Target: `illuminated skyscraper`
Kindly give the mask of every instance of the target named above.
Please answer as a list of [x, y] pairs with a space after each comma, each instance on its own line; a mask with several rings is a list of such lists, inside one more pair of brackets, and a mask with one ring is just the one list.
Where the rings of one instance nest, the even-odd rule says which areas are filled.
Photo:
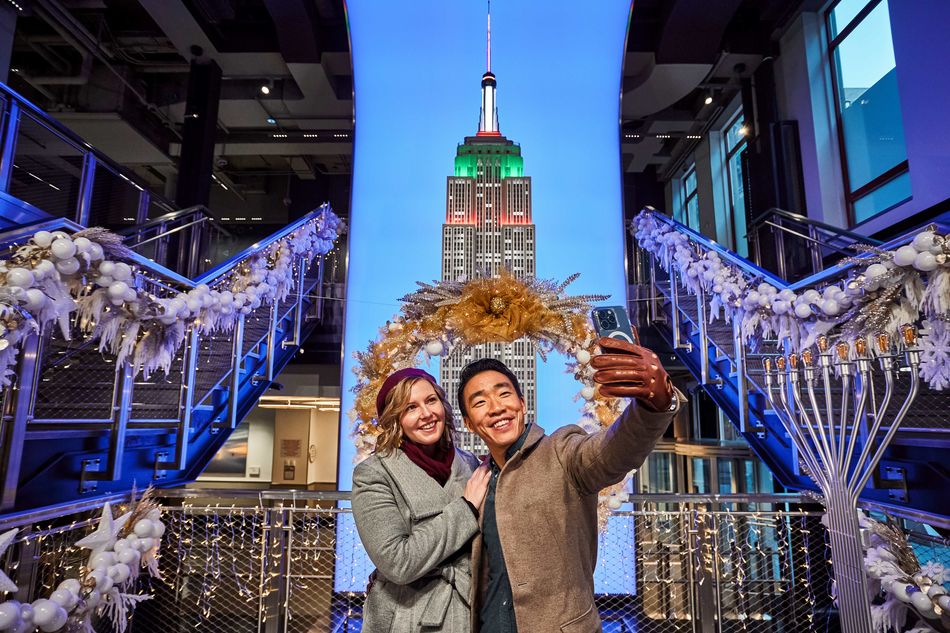
[[[496, 79], [491, 70], [490, 19], [489, 14], [488, 43], [488, 68], [482, 78], [482, 94], [479, 127], [475, 136], [466, 137], [457, 149], [453, 175], [447, 178], [446, 216], [443, 228], [442, 280], [456, 280], [473, 277], [476, 273], [495, 276], [507, 268], [517, 277], [535, 276], [535, 228], [532, 222], [531, 181], [524, 173], [520, 146], [504, 137], [499, 131], [496, 98]], [[527, 420], [534, 420], [536, 408], [536, 358], [534, 348], [530, 341], [522, 339], [510, 344], [490, 344], [478, 346], [465, 354], [441, 359], [440, 382], [454, 402], [461, 368], [474, 358], [492, 357], [506, 363], [520, 380], [527, 407]], [[485, 453], [484, 445], [473, 433], [461, 432], [460, 447]]]

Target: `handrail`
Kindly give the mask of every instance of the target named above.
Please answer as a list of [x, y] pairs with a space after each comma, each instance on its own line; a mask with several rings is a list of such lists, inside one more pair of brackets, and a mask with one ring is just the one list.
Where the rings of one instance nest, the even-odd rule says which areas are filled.
[[118, 235], [128, 236], [139, 235], [162, 226], [188, 217], [194, 215], [200, 215], [213, 223], [216, 230], [228, 237], [234, 237], [234, 234], [218, 223], [214, 217], [204, 205], [195, 205], [167, 213], [152, 219], [140, 225], [119, 231]]
[[819, 240], [794, 230], [792, 228], [766, 220], [762, 225], [773, 227], [789, 234], [816, 245], [828, 248], [845, 255], [850, 255], [846, 247], [840, 246]]
[[[808, 286], [815, 285], [831, 278], [839, 277], [844, 272], [860, 264], [856, 262], [846, 262], [824, 270], [803, 279], [787, 286], [793, 290]], [[883, 250], [893, 250], [912, 241], [916, 233], [912, 231], [881, 244], [876, 247]], [[927, 223], [928, 226], [932, 224], [936, 226], [938, 231], [943, 234], [950, 232], [950, 225], [938, 221]], [[873, 253], [861, 253], [854, 256], [853, 259], [859, 260], [872, 257]]]
[[[55, 218], [36, 223], [20, 226], [14, 229], [0, 233], [0, 251], [8, 248], [17, 242], [28, 238], [39, 231], [50, 231], [65, 230], [73, 232], [84, 230], [82, 226], [66, 218]], [[189, 288], [194, 287], [197, 283], [178, 273], [163, 266], [144, 256], [133, 251], [128, 255], [129, 260], [143, 268], [168, 280]]]
[[[235, 264], [266, 248], [270, 245], [296, 230], [319, 215], [326, 209], [328, 205], [321, 205], [279, 231], [252, 245], [216, 266], [196, 279], [192, 280], [133, 251], [128, 257], [131, 261], [150, 271], [188, 288], [211, 283], [233, 268]], [[55, 218], [36, 223], [18, 226], [14, 229], [0, 233], [0, 250], [6, 249], [18, 241], [26, 239], [41, 230], [49, 231], [64, 230], [75, 232], [85, 228], [66, 218]]]
[[661, 213], [651, 206], [647, 206], [642, 209], [652, 214], [653, 218], [669, 225], [675, 230], [686, 234], [694, 241], [715, 252], [723, 259], [766, 279], [774, 285], [778, 284], [781, 288], [787, 287], [787, 282], [771, 272], [761, 268], [742, 258], [711, 239], [672, 218]]
[[881, 241], [815, 220], [806, 216], [775, 207], [773, 207], [760, 214], [749, 225], [746, 236], [753, 231], [753, 229], [759, 228], [760, 223], [765, 223], [769, 217], [777, 215], [804, 224], [816, 227], [825, 231], [850, 238], [856, 241], [864, 242], [873, 245], [881, 245]]
[[[793, 283], [789, 282], [774, 274], [733, 253], [718, 243], [674, 219], [663, 214], [648, 205], [642, 209], [652, 214], [653, 218], [670, 226], [676, 231], [686, 234], [694, 241], [708, 249], [716, 252], [719, 256], [747, 272], [754, 277], [761, 277], [778, 288], [796, 290], [840, 277], [847, 271], [859, 265], [859, 261], [851, 261], [833, 266]], [[877, 248], [884, 250], [893, 250], [912, 241], [914, 237], [914, 230], [884, 243], [878, 242]], [[940, 233], [950, 232], [950, 225], [939, 220], [935, 222], [928, 222], [925, 226], [934, 225]], [[874, 253], [858, 253], [851, 259], [856, 260], [871, 258]]]
[[[266, 502], [331, 501], [350, 501], [351, 491], [319, 491], [286, 489], [274, 490], [270, 489], [258, 490], [210, 488], [161, 488], [154, 491], [157, 498], [189, 500], [204, 498]], [[810, 504], [817, 503], [799, 493], [725, 494], [687, 494], [660, 493], [656, 494], [627, 494], [624, 499], [629, 503], [736, 504], [757, 503], [780, 504]], [[97, 510], [107, 501], [113, 504], [126, 502], [131, 498], [128, 493], [95, 496], [66, 504], [53, 505], [6, 515], [0, 518], [0, 531], [52, 519], [69, 514]]]
[[[211, 218], [205, 216], [184, 224], [179, 225], [173, 228], [140, 241], [134, 242], [131, 246], [139, 247], [157, 240], [163, 239], [168, 236], [198, 225], [211, 221]], [[139, 231], [126, 236], [123, 241], [130, 241], [143, 233]]]
[[65, 218], [53, 218], [18, 226], [0, 233], [0, 251], [4, 251], [11, 247], [16, 243], [30, 238], [31, 236], [40, 231], [48, 231], [67, 230], [72, 232], [81, 231], [84, 227], [69, 219]]
[[203, 274], [195, 280], [194, 284], [209, 284], [233, 267], [233, 264], [247, 258], [255, 253], [264, 249], [288, 235], [318, 216], [325, 210], [329, 208], [329, 204], [324, 204], [308, 213], [261, 241], [256, 242]]

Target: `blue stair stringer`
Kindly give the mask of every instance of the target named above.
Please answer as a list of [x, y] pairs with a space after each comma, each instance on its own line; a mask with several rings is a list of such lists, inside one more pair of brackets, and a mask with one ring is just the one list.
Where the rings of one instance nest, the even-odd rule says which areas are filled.
[[[135, 488], [179, 486], [196, 478], [298, 350], [319, 321], [323, 258], [319, 256], [308, 266], [297, 266], [297, 286], [284, 302], [255, 309], [234, 332], [205, 337], [188, 335], [170, 373], [156, 372], [146, 380], [141, 376], [133, 378], [130, 405], [123, 404], [120, 373], [111, 361], [86, 340], [63, 341], [55, 327], [38, 337], [34, 353], [21, 353], [16, 389], [5, 392], [2, 459], [4, 487], [2, 515], [124, 495]], [[243, 261], [313, 219], [327, 206], [317, 209], [192, 281], [137, 255], [134, 262], [141, 271], [178, 292], [203, 283], [211, 284]], [[0, 235], [0, 246], [9, 245], [39, 230], [73, 231], [83, 228], [68, 220], [55, 219]], [[199, 368], [192, 377], [192, 396], [188, 395], [188, 359]], [[236, 346], [240, 350], [237, 377], [230, 372]], [[240, 347], [234, 344], [238, 331], [243, 334]], [[190, 339], [196, 343], [192, 356], [188, 352]], [[128, 410], [124, 421], [120, 413], [123, 407]]]
[[[748, 413], [744, 430], [740, 410], [740, 390], [732, 322], [715, 321], [705, 326], [705, 338], [699, 326], [701, 315], [696, 296], [690, 294], [676, 281], [672, 286], [676, 291], [678, 346], [674, 346], [673, 305], [669, 272], [651, 256], [657, 301], [657, 317], [652, 324], [699, 383], [702, 388], [734, 424], [756, 454], [771, 470], [776, 479], [787, 489], [819, 491], [817, 487], [799, 467], [794, 446], [765, 396], [762, 372], [762, 358], [783, 353], [778, 341], [765, 341], [752, 359], [747, 359]], [[864, 506], [950, 530], [950, 505], [947, 501], [947, 492], [950, 488], [950, 452], [950, 393], [934, 391], [921, 382], [921, 392], [860, 498]], [[659, 218], [704, 247], [718, 252], [722, 258], [781, 290], [787, 287], [797, 292], [840, 277], [847, 267], [833, 268], [793, 284], [789, 284], [679, 223], [664, 217]], [[901, 401], [906, 390], [896, 392], [889, 411], [891, 417]], [[706, 359], [706, 381], [703, 380], [704, 354]]]

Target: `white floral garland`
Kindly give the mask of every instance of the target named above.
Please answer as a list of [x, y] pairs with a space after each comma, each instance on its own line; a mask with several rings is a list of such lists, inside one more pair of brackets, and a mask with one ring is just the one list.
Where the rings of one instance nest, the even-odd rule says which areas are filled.
[[[39, 630], [45, 633], [51, 633], [66, 628], [77, 633], [94, 633], [92, 618], [95, 614], [108, 616], [116, 633], [125, 633], [129, 620], [129, 615], [140, 602], [151, 599], [153, 595], [131, 593], [136, 579], [143, 569], [153, 578], [159, 578], [158, 554], [165, 528], [161, 520], [161, 508], [149, 501], [150, 509], [136, 520], [132, 529], [123, 539], [118, 536], [132, 516], [132, 511], [114, 519], [110, 503], [105, 504], [96, 530], [76, 543], [77, 547], [90, 550], [90, 556], [79, 577], [64, 580], [46, 597], [27, 603], [10, 600], [0, 603], [0, 631], [7, 633], [25, 633]], [[19, 589], [0, 571], [0, 591], [15, 591]], [[0, 542], [5, 550], [13, 540], [19, 529], [14, 529], [0, 536]]]
[[80, 331], [99, 342], [99, 350], [115, 355], [119, 364], [129, 359], [135, 373], [142, 372], [146, 377], [158, 368], [168, 372], [175, 354], [183, 343], [188, 326], [194, 324], [204, 334], [233, 328], [238, 316], [287, 297], [294, 284], [293, 260], [300, 259], [305, 266], [330, 250], [343, 229], [343, 223], [326, 204], [321, 213], [298, 229], [236, 266], [232, 273], [215, 282], [213, 288], [203, 284], [173, 296], [158, 296], [147, 289], [148, 279], [133, 265], [120, 261], [130, 255], [118, 236], [97, 227], [73, 233], [38, 231], [6, 261], [0, 261], [0, 386], [10, 384], [18, 350], [27, 335], [57, 321], [66, 340], [71, 336], [70, 314], [77, 312]]
[[[859, 522], [866, 543], [864, 565], [870, 583], [869, 590], [874, 598], [883, 592], [884, 602], [871, 607], [872, 624], [876, 633], [899, 632], [904, 629], [908, 612], [912, 608], [921, 618], [917, 628], [928, 631], [940, 629], [939, 621], [944, 620], [944, 627], [950, 625], [950, 595], [944, 585], [950, 581], [950, 569], [932, 560], [922, 565], [915, 560], [902, 562], [899, 549], [910, 549], [904, 537], [902, 543], [895, 543], [891, 537], [885, 538], [882, 534], [895, 535], [895, 530], [879, 530], [881, 524], [858, 510]], [[908, 564], [916, 569], [908, 569]]]
[[892, 251], [883, 251], [868, 259], [873, 263], [842, 282], [829, 284], [820, 290], [813, 288], [798, 293], [787, 288], [779, 290], [772, 284], [749, 277], [740, 267], [724, 262], [718, 254], [666, 223], [659, 221], [651, 211], [642, 211], [631, 224], [631, 231], [642, 248], [655, 256], [668, 270], [678, 272], [679, 282], [692, 294], [704, 293], [708, 297], [711, 321], [721, 316], [738, 321], [743, 340], [752, 343], [770, 335], [789, 340], [797, 352], [808, 348], [822, 335], [845, 325], [840, 335], [846, 340], [878, 333], [859, 330], [872, 311], [882, 311], [877, 320], [893, 341], [900, 341], [899, 327], [923, 320], [920, 332], [921, 376], [931, 389], [940, 390], [950, 387], [950, 239], [929, 229], [918, 234], [911, 243]]

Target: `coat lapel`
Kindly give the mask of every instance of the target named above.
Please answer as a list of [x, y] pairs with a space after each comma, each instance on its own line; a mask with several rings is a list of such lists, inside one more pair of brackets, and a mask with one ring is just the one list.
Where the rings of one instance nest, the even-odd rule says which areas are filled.
[[453, 463], [451, 474], [445, 488], [415, 464], [399, 449], [389, 455], [382, 457], [380, 462], [390, 473], [396, 486], [405, 501], [411, 516], [415, 521], [441, 513], [446, 505], [456, 497], [461, 495], [461, 489], [468, 477], [464, 460], [456, 453]]

